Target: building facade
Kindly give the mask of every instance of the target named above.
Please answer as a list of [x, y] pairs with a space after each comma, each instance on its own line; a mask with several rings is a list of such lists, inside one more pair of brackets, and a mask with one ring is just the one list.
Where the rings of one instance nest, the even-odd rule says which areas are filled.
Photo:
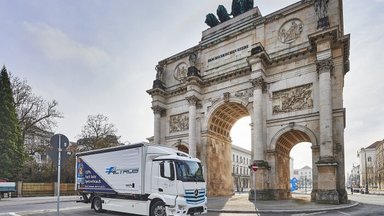
[[252, 187], [251, 182], [251, 172], [250, 165], [252, 164], [251, 155], [251, 151], [245, 149], [235, 145], [232, 145], [232, 168], [233, 184], [234, 192], [241, 192], [248, 191]]
[[374, 188], [376, 184], [375, 179], [375, 171], [376, 151], [376, 145], [380, 142], [376, 142], [371, 145], [365, 148], [361, 148], [358, 152], [358, 155], [360, 167], [360, 182], [361, 186], [367, 190], [369, 189], [367, 188]]
[[293, 177], [295, 177], [298, 181], [297, 183], [298, 189], [305, 190], [311, 190], [312, 188], [312, 168], [308, 166], [305, 166], [300, 169], [296, 169], [295, 168]]
[[25, 136], [24, 143], [26, 149], [29, 155], [34, 158], [37, 163], [39, 164], [43, 164], [49, 162], [49, 158], [47, 154], [47, 150], [50, 146], [50, 140], [54, 133], [49, 131], [42, 130], [38, 128], [34, 128], [33, 133], [30, 133]]
[[[156, 66], [157, 73], [152, 88], [147, 91], [152, 96], [152, 107], [154, 114], [154, 142], [187, 149], [191, 155], [200, 158], [206, 168], [205, 173], [209, 196], [231, 195], [233, 191], [234, 179], [229, 177], [232, 172], [231, 166], [232, 160], [230, 131], [235, 122], [242, 117], [251, 116], [251, 160], [259, 167], [256, 177], [256, 194], [259, 199], [285, 199], [291, 197], [289, 182], [289, 153], [293, 146], [301, 142], [310, 142], [312, 146], [313, 174], [313, 189], [311, 195], [313, 201], [338, 204], [347, 202], [347, 194], [345, 190], [344, 161], [344, 143], [345, 111], [343, 104], [343, 89], [344, 77], [349, 70], [349, 35], [344, 35], [342, 1], [314, 0], [306, 0], [295, 3], [264, 17], [257, 7], [208, 29], [203, 31], [201, 40], [197, 45], [161, 61]], [[251, 190], [250, 199], [254, 197]]]
[[375, 169], [375, 173], [376, 185], [379, 190], [383, 190], [384, 188], [384, 140], [382, 140], [376, 147], [376, 158]]

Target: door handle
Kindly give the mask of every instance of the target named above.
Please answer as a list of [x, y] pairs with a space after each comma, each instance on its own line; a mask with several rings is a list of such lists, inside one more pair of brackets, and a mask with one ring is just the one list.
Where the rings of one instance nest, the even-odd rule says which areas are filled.
[[159, 193], [160, 192], [163, 192], [163, 189], [162, 188], [158, 188]]

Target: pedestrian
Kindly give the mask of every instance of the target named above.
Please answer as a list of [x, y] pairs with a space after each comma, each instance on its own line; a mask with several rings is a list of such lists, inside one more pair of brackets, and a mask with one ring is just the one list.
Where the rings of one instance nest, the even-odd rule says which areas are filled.
[[353, 186], [351, 186], [351, 194], [353, 194]]

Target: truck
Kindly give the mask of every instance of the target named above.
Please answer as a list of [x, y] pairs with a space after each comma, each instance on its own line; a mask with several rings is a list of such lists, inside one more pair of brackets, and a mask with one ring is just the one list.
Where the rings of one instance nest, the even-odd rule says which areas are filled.
[[81, 196], [81, 202], [90, 203], [92, 208], [97, 212], [101, 212], [106, 210], [141, 215], [159, 216], [172, 215], [178, 216], [191, 215], [206, 214], [207, 210], [206, 183], [203, 176], [203, 168], [199, 159], [194, 158], [183, 152], [167, 146], [145, 143], [132, 144], [77, 153], [76, 156], [76, 189]]

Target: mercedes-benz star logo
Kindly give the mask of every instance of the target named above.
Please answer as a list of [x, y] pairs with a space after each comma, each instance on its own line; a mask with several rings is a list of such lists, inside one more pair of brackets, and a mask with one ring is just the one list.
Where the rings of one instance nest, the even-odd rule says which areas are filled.
[[198, 197], [199, 193], [199, 190], [197, 189], [195, 189], [194, 193], [195, 197]]

